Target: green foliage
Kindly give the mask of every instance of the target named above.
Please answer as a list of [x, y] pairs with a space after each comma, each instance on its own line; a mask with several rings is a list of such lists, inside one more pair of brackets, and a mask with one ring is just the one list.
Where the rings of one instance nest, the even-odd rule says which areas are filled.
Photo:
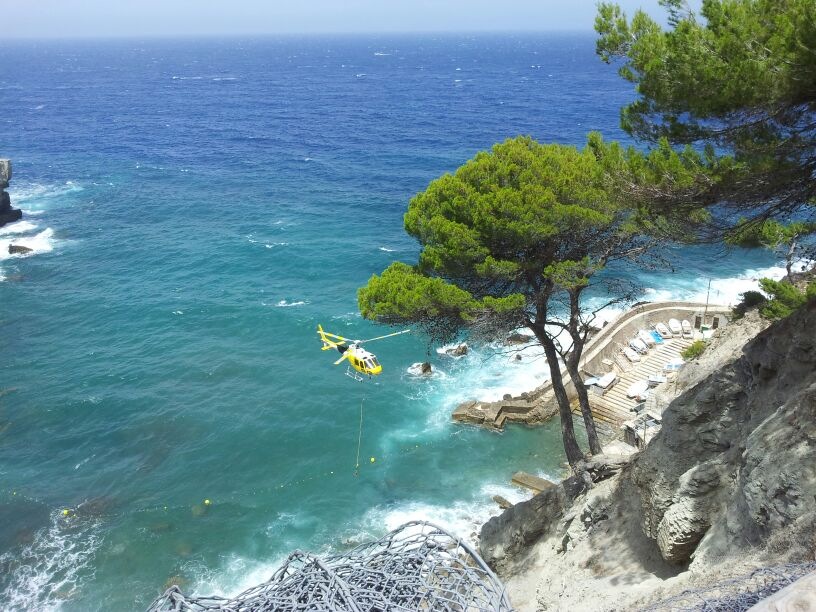
[[420, 323], [435, 337], [451, 336], [460, 328], [494, 319], [517, 325], [558, 292], [581, 294], [593, 276], [611, 260], [641, 256], [650, 244], [643, 235], [664, 222], [648, 212], [648, 198], [633, 202], [632, 192], [621, 185], [649, 185], [664, 180], [686, 181], [689, 167], [702, 162], [693, 152], [675, 153], [667, 146], [648, 155], [603, 142], [599, 134], [591, 134], [584, 150], [562, 145], [543, 145], [526, 136], [510, 139], [476, 155], [453, 174], [442, 175], [412, 199], [404, 219], [406, 230], [423, 246], [416, 267], [395, 263], [380, 276], [375, 275], [359, 293], [360, 310], [365, 318], [394, 323]]
[[793, 312], [806, 303], [807, 299], [806, 294], [798, 289], [792, 284], [785, 282], [776, 281], [766, 278], [764, 278], [759, 281], [761, 289], [770, 297], [765, 305], [760, 308], [760, 313], [763, 317], [774, 320], [784, 318], [788, 316]]
[[796, 222], [784, 224], [772, 219], [765, 220], [760, 222], [751, 222], [742, 217], [736, 225], [726, 240], [728, 244], [750, 248], [757, 247], [766, 247], [772, 249], [791, 246], [794, 242], [805, 236], [816, 233], [816, 223]]
[[706, 347], [706, 342], [703, 340], [696, 340], [688, 347], [681, 352], [681, 356], [684, 360], [689, 361], [698, 358], [704, 351]]
[[762, 305], [767, 302], [767, 298], [761, 293], [757, 291], [747, 291], [741, 294], [742, 298], [741, 302], [734, 307], [732, 311], [734, 320], [742, 318], [748, 310]]
[[812, 128], [816, 115], [816, 3], [811, 0], [703, 0], [699, 17], [680, 0], [661, 0], [670, 17], [667, 31], [641, 10], [628, 19], [616, 4], [600, 3], [595, 25], [598, 32], [597, 52], [605, 62], [619, 61], [620, 76], [634, 83], [640, 97], [622, 110], [622, 126], [633, 135], [654, 142], [666, 136], [674, 144], [692, 143], [708, 145], [712, 187], [706, 195], [709, 202], [724, 202], [751, 212], [752, 218], [785, 217], [794, 209], [811, 207], [816, 195], [816, 183], [812, 180], [816, 159], [816, 133]]

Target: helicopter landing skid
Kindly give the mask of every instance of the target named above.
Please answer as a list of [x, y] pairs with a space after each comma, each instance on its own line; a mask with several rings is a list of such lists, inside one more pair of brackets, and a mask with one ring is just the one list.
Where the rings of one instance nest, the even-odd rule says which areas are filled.
[[346, 371], [346, 375], [355, 380], [359, 382], [363, 382], [365, 380], [363, 376], [354, 369], [349, 366]]

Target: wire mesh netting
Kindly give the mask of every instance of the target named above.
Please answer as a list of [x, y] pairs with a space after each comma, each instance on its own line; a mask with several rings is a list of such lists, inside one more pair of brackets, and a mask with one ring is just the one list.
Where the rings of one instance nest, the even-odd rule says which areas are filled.
[[466, 612], [513, 612], [503, 584], [470, 546], [438, 526], [422, 521], [413, 521], [405, 524], [378, 540], [358, 547], [348, 552], [323, 558], [298, 551], [293, 552], [267, 582], [251, 588], [231, 599], [214, 596], [196, 597], [184, 595], [178, 587], [172, 587], [152, 603], [147, 612], [200, 612], [214, 610], [238, 612], [313, 610], [356, 612], [424, 610]]
[[661, 612], [665, 611], [680, 612], [702, 611], [709, 612], [742, 612], [748, 610], [757, 603], [812, 572], [816, 571], [816, 562], [798, 564], [791, 564], [757, 569], [745, 575], [727, 580], [714, 585], [698, 589], [691, 589], [646, 608], [642, 612]]

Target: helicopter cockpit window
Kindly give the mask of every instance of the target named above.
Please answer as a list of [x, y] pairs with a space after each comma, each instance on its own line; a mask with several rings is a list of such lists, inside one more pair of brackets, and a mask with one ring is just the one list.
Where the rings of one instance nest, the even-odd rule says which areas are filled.
[[376, 367], [380, 365], [379, 364], [376, 358], [372, 357], [370, 361], [371, 361], [371, 363], [372, 367]]

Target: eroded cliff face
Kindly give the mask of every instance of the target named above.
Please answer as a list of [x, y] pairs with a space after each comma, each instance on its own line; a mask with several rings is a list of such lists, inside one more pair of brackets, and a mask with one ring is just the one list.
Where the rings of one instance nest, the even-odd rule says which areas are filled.
[[484, 558], [507, 580], [512, 598], [520, 610], [547, 609], [601, 610], [630, 609], [708, 580], [727, 577], [745, 567], [811, 560], [816, 552], [816, 305], [811, 304], [790, 317], [756, 333], [763, 325], [755, 318], [734, 327], [710, 348], [698, 363], [689, 364], [678, 381], [679, 394], [663, 413], [663, 431], [616, 476], [593, 485], [588, 491], [566, 488], [518, 505], [483, 526], [480, 548]]
[[[664, 412], [662, 432], [633, 463], [630, 476], [641, 498], [643, 532], [655, 540], [664, 559], [675, 564], [712, 562], [725, 556], [757, 553], [777, 538], [788, 538], [796, 530], [812, 548], [816, 514], [816, 307], [812, 305], [765, 330], [745, 345], [740, 355], [679, 396]], [[789, 550], [766, 551], [772, 556], [806, 554], [795, 545]]]

